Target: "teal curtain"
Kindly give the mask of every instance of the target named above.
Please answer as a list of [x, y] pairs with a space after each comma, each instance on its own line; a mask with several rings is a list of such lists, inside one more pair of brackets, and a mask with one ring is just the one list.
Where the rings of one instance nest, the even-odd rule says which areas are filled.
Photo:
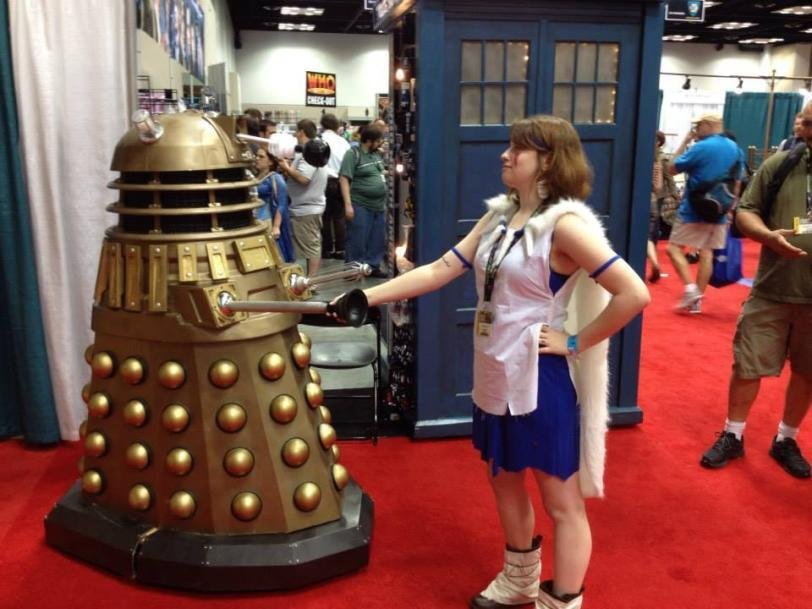
[[784, 139], [791, 136], [795, 115], [802, 110], [804, 96], [798, 93], [777, 93], [774, 97], [773, 117], [770, 136], [770, 146], [776, 146]]
[[37, 444], [58, 442], [60, 435], [48, 366], [34, 259], [33, 238], [21, 158], [11, 55], [7, 0], [0, 0], [0, 137], [0, 268], [3, 290], [0, 308], [0, 350], [3, 354], [0, 370], [0, 439], [22, 435], [26, 441]]
[[[739, 94], [727, 92], [725, 101], [723, 121], [725, 129], [734, 131], [738, 144], [746, 154], [748, 146], [753, 145], [759, 150], [763, 149], [769, 103], [769, 93], [746, 92]], [[773, 116], [770, 131], [769, 146], [775, 146], [792, 133], [792, 127], [795, 115], [801, 110], [804, 97], [797, 93], [775, 93], [773, 99]]]

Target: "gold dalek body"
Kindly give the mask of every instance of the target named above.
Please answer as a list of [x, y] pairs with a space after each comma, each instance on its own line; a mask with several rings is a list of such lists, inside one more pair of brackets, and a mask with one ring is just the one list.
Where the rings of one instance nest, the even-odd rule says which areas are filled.
[[[268, 222], [255, 220], [253, 210], [263, 204], [249, 170], [254, 156], [235, 136], [235, 119], [191, 110], [160, 117], [160, 124], [142, 110], [133, 117], [137, 125], [119, 141], [110, 167], [121, 175], [109, 185], [121, 194], [107, 209], [120, 215], [118, 225], [107, 229], [101, 249], [92, 316], [94, 341], [85, 354], [92, 376], [82, 393], [89, 412], [81, 431], [85, 451], [79, 465], [80, 478], [45, 518], [46, 542], [66, 552], [140, 582], [195, 590], [224, 591], [296, 588], [357, 569], [367, 564], [373, 521], [372, 501], [351, 479], [343, 465], [317, 371], [309, 367], [311, 340], [297, 329], [302, 312], [324, 310], [324, 304], [302, 301], [310, 296], [299, 266], [284, 264], [269, 232]], [[268, 304], [257, 313], [245, 312], [260, 301]], [[224, 300], [246, 308], [224, 306]]]

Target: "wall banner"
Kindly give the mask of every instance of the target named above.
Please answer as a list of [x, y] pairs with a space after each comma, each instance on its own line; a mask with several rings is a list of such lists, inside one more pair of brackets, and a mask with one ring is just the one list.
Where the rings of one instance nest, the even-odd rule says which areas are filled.
[[319, 72], [306, 71], [306, 106], [336, 107], [336, 78], [335, 74]]

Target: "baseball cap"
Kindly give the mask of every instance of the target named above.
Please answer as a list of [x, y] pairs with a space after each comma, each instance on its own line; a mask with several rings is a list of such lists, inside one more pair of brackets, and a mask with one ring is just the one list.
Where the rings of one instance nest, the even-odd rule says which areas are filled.
[[723, 121], [721, 116], [717, 114], [713, 113], [704, 113], [695, 116], [690, 123], [697, 124], [701, 122], [704, 122], [716, 124], [722, 124]]

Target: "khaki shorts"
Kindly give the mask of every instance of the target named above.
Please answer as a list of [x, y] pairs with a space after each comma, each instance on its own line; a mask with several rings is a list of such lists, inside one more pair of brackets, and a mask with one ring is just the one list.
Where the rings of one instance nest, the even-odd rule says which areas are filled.
[[745, 379], [754, 379], [766, 376], [779, 376], [785, 361], [789, 357], [792, 371], [808, 381], [812, 381], [812, 304], [781, 303], [767, 300], [751, 294], [743, 306], [738, 322], [733, 344], [734, 363], [733, 370], [737, 377]]
[[674, 222], [671, 234], [670, 233], [669, 243], [682, 246], [693, 247], [699, 249], [718, 249], [725, 248], [728, 229], [727, 222], [720, 224], [712, 224], [703, 222], [693, 223], [685, 223], [677, 217]]
[[290, 221], [295, 257], [299, 259], [321, 258], [321, 244], [322, 214], [311, 214], [313, 215], [296, 216], [290, 215]]

